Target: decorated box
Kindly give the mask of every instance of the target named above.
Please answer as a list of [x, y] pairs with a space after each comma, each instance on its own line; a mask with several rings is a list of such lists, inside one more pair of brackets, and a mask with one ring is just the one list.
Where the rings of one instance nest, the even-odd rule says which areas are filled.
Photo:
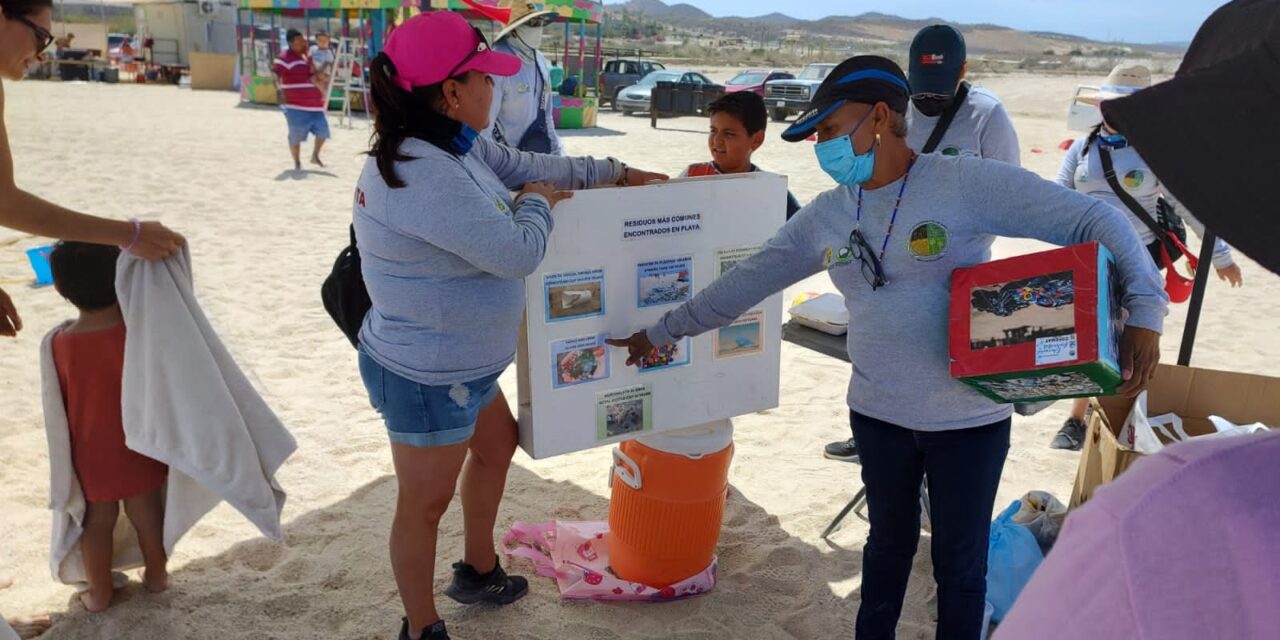
[[592, 128], [596, 127], [597, 111], [597, 99], [593, 97], [585, 97], [581, 98], [562, 96], [556, 93], [553, 97], [553, 117], [556, 129], [575, 129]]
[[951, 374], [997, 402], [1006, 403], [1110, 395], [1121, 382], [1119, 363], [1119, 337], [1123, 329], [1117, 268], [1111, 252], [1097, 243], [1090, 243], [991, 262], [953, 271], [950, 322]]

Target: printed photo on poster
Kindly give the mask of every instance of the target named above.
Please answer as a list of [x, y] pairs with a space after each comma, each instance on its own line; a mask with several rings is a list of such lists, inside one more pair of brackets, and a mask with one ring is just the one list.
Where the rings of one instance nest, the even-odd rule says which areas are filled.
[[610, 376], [610, 365], [606, 341], [607, 335], [601, 334], [551, 342], [552, 386], [557, 389], [596, 381], [607, 380]]
[[649, 354], [641, 358], [637, 368], [643, 373], [682, 366], [690, 364], [690, 356], [689, 351], [690, 339], [686, 338], [671, 344], [657, 348]]
[[718, 279], [735, 267], [739, 263], [756, 254], [761, 248], [757, 246], [726, 249], [717, 250], [715, 258], [716, 262], [716, 267], [715, 278]]
[[976, 287], [971, 291], [970, 320], [970, 348], [976, 350], [993, 348], [1034, 341], [1041, 338], [1075, 334], [1074, 282], [1071, 270], [988, 286]]
[[546, 322], [550, 323], [605, 315], [604, 288], [604, 269], [591, 269], [581, 271], [544, 275]]
[[648, 432], [652, 430], [652, 393], [649, 385], [639, 385], [596, 394], [597, 412], [596, 416], [597, 440], [601, 441], [624, 435]]
[[756, 354], [763, 351], [763, 331], [764, 321], [763, 312], [759, 310], [754, 310], [745, 314], [728, 326], [718, 330], [715, 348], [715, 358], [729, 358]]
[[638, 297], [637, 303], [639, 307], [645, 307], [681, 303], [691, 298], [693, 286], [693, 270], [691, 257], [680, 257], [640, 263], [637, 267]]

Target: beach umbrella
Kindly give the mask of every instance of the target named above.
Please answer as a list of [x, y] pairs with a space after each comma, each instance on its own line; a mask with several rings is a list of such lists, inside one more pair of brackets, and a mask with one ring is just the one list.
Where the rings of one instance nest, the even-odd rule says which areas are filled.
[[[1276, 154], [1280, 144], [1280, 12], [1280, 0], [1234, 0], [1217, 9], [1199, 29], [1174, 78], [1127, 97], [1107, 101], [1100, 105], [1105, 119], [1138, 150], [1165, 187], [1207, 227], [1201, 254], [1201, 265], [1209, 265], [1215, 236], [1219, 236], [1270, 270], [1280, 274], [1280, 163]], [[1184, 334], [1179, 364], [1188, 365], [1209, 272], [1207, 266], [1197, 273]]]

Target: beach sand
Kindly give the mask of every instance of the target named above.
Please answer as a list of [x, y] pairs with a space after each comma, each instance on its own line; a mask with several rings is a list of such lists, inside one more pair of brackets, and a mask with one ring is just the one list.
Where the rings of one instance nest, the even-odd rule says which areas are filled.
[[[0, 573], [17, 577], [16, 586], [0, 593], [0, 610], [10, 614], [47, 610], [56, 613], [50, 639], [217, 640], [237, 639], [392, 638], [402, 615], [385, 548], [396, 490], [386, 437], [358, 378], [355, 353], [322, 310], [318, 287], [346, 240], [353, 189], [369, 134], [363, 123], [351, 130], [339, 128], [325, 154], [329, 169], [291, 176], [283, 116], [273, 109], [239, 108], [236, 94], [192, 92], [171, 87], [26, 82], [6, 85], [9, 126], [19, 185], [67, 206], [103, 215], [160, 219], [185, 233], [192, 244], [197, 293], [220, 334], [300, 443], [278, 478], [288, 492], [284, 545], [266, 541], [231, 508], [220, 506], [186, 536], [172, 559], [173, 589], [162, 596], [147, 595], [135, 579], [106, 614], [90, 615], [48, 573], [47, 457], [40, 402], [37, 347], [43, 333], [74, 312], [51, 288], [32, 289], [23, 251], [42, 241], [0, 231], [0, 284], [11, 293], [28, 326], [18, 339], [0, 341], [3, 405], [0, 434]], [[441, 611], [458, 639], [795, 638], [852, 637], [866, 524], [854, 517], [826, 543], [818, 534], [859, 487], [858, 466], [822, 459], [822, 445], [849, 435], [845, 397], [849, 366], [787, 343], [782, 345], [782, 406], [737, 419], [737, 452], [719, 554], [720, 582], [708, 597], [668, 604], [560, 602], [553, 582], [533, 576], [530, 596], [508, 608], [463, 608], [441, 597]], [[1194, 363], [1201, 366], [1276, 375], [1280, 280], [1240, 256], [1247, 288], [1232, 291], [1212, 277]], [[609, 452], [603, 448], [537, 462], [518, 452], [499, 519], [499, 536], [513, 520], [604, 519], [607, 513]], [[635, 166], [677, 174], [687, 163], [706, 160], [705, 119], [664, 119], [656, 132], [645, 118], [603, 113], [597, 129], [563, 134], [572, 154], [617, 155]], [[1046, 177], [1057, 173], [1068, 98], [1076, 83], [1101, 80], [1012, 75], [980, 81], [1005, 100], [1019, 130], [1025, 166]], [[1066, 414], [1067, 402], [1016, 422], [996, 509], [1035, 488], [1068, 500], [1079, 455], [1047, 448]], [[794, 194], [805, 203], [833, 183], [818, 169], [810, 144], [782, 144], [775, 124], [756, 160], [762, 168], [790, 174]], [[902, 638], [932, 638], [930, 538], [924, 533], [899, 630]], [[450, 562], [462, 556], [461, 516], [457, 501], [442, 522], [436, 587], [446, 586]], [[1176, 306], [1166, 325], [1163, 358], [1175, 360], [1186, 306]], [[1044, 248], [1037, 242], [1000, 239], [997, 258]], [[789, 289], [788, 296], [835, 290], [824, 274]], [[516, 399], [514, 369], [501, 378], [509, 401]]]

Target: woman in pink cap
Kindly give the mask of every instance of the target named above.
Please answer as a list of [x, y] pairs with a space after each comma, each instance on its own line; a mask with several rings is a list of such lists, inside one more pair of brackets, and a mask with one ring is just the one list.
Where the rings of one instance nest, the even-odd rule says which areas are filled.
[[359, 335], [361, 373], [373, 407], [381, 413], [390, 437], [399, 490], [390, 539], [392, 565], [406, 613], [400, 637], [408, 640], [449, 638], [433, 595], [437, 530], [460, 478], [466, 547], [463, 561], [453, 564], [453, 581], [444, 593], [460, 603], [512, 603], [527, 592], [527, 580], [505, 574], [496, 557], [493, 533], [509, 465], [517, 443], [517, 426], [496, 379], [514, 360], [519, 327], [525, 306], [523, 278], [533, 272], [543, 258], [554, 223], [550, 210], [572, 190], [601, 185], [637, 185], [667, 177], [630, 168], [615, 159], [569, 158], [518, 151], [477, 135], [488, 126], [494, 75], [511, 76], [521, 67], [517, 57], [491, 51], [480, 32], [455, 13], [439, 12], [419, 15], [397, 28], [370, 67], [376, 133], [355, 194], [354, 225], [372, 305]]

